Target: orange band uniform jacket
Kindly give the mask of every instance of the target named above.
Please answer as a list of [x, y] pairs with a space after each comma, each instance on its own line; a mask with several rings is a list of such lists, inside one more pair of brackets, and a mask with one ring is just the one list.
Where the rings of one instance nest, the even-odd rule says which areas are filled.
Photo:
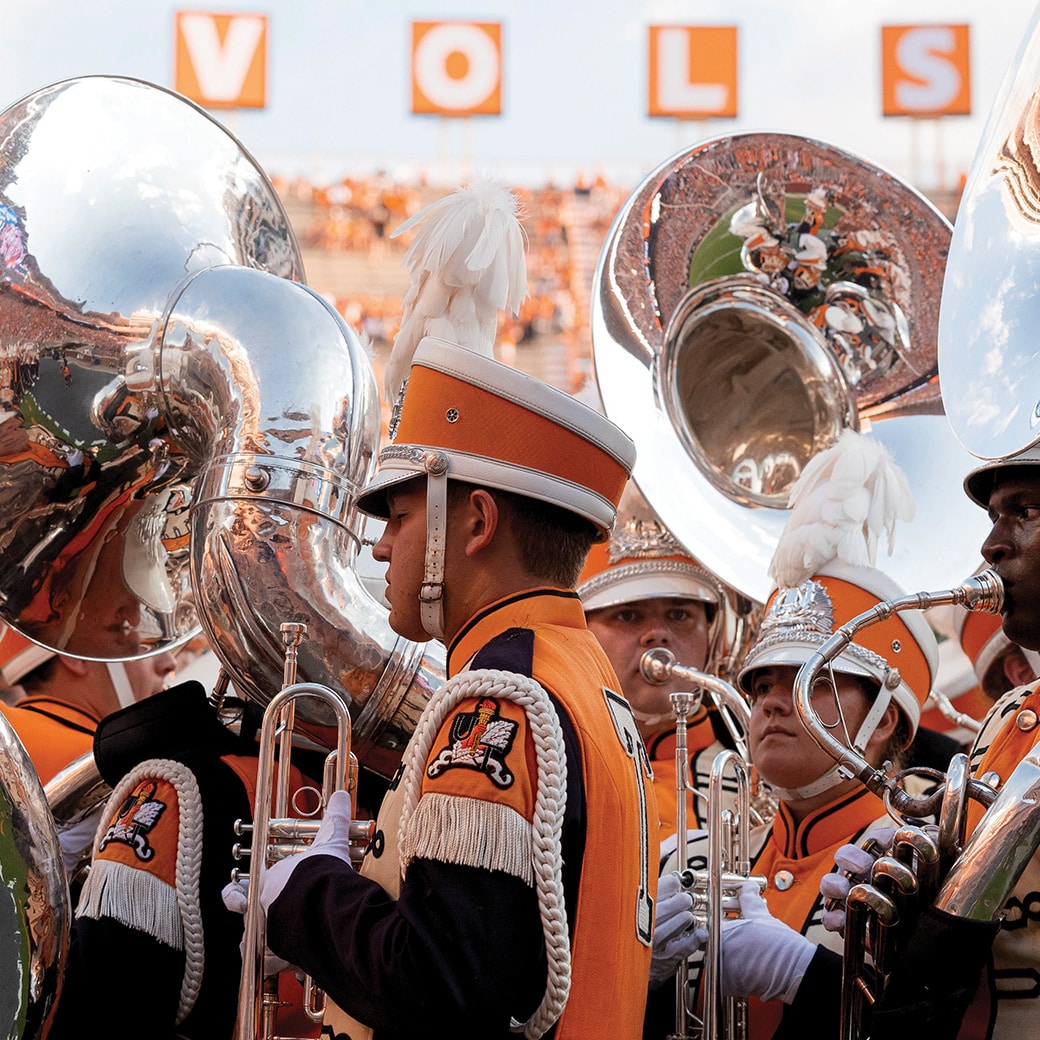
[[[380, 811], [376, 838], [360, 877], [325, 857], [311, 856], [299, 863], [286, 889], [270, 907], [268, 941], [272, 949], [312, 973], [343, 1011], [329, 1016], [325, 1035], [386, 1038], [451, 1032], [454, 1036], [507, 1037], [511, 1018], [522, 1022], [534, 1011], [546, 987], [545, 951], [531, 873], [530, 851], [537, 758], [524, 707], [503, 698], [473, 696], [449, 710], [430, 748], [408, 839], [415, 851], [401, 879], [396, 840], [401, 788], [391, 789]], [[570, 993], [558, 1022], [545, 1035], [558, 1040], [640, 1037], [649, 973], [653, 899], [656, 893], [656, 809], [647, 759], [632, 714], [603, 651], [586, 628], [580, 602], [573, 593], [538, 588], [490, 606], [468, 623], [449, 649], [449, 674], [467, 669], [494, 669], [533, 677], [552, 697], [565, 736], [568, 800], [561, 841], [571, 959]], [[332, 914], [334, 919], [316, 936], [310, 922]]]
[[[958, 1037], [999, 1037], [1003, 1040], [1024, 1040], [1035, 1036], [1040, 1005], [1040, 855], [1034, 854], [1005, 904], [1001, 927], [992, 946], [992, 969], [986, 982], [995, 998], [995, 1021], [982, 1024], [973, 1030], [963, 1028]], [[991, 709], [975, 742], [971, 757], [972, 774], [978, 778], [991, 771], [999, 775], [1001, 783], [1006, 782], [1017, 765], [1035, 746], [1040, 738], [1040, 685], [1035, 682], [1008, 692]], [[969, 804], [968, 825], [972, 830], [982, 817], [982, 807], [972, 800]]]
[[[820, 878], [835, 870], [834, 854], [842, 845], [856, 841], [877, 828], [892, 825], [882, 801], [863, 787], [811, 813], [798, 824], [781, 801], [772, 824], [752, 829], [750, 836], [751, 874], [765, 876], [768, 885], [763, 893], [773, 916], [806, 936], [817, 945], [841, 954], [843, 947], [842, 937], [823, 928], [821, 917], [824, 906], [819, 891]], [[765, 1002], [752, 998], [749, 1002], [749, 1040], [770, 1040], [780, 1025], [785, 1006], [780, 1000]], [[708, 842], [706, 837], [691, 843], [688, 862], [692, 869], [707, 869]], [[674, 857], [664, 865], [667, 872], [677, 868]], [[699, 955], [690, 961], [699, 971]]]

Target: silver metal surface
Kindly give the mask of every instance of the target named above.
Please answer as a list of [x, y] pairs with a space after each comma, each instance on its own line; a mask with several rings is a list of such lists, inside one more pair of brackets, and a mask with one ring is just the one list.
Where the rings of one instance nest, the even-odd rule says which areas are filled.
[[592, 329], [596, 381], [605, 412], [635, 439], [638, 454], [634, 476], [639, 489], [689, 552], [720, 579], [760, 603], [769, 594], [768, 564], [788, 514], [787, 495], [804, 466], [849, 426], [883, 441], [910, 479], [917, 504], [917, 521], [900, 529], [892, 557], [877, 562], [906, 588], [932, 587], [953, 571], [970, 571], [988, 527], [977, 509], [959, 501], [958, 484], [975, 461], [952, 434], [939, 399], [936, 346], [940, 286], [950, 237], [950, 226], [926, 199], [881, 169], [822, 142], [777, 133], [748, 133], [710, 139], [679, 153], [652, 172], [623, 205], [604, 244], [593, 292]]
[[0, 714], [0, 915], [0, 1036], [28, 1040], [46, 1037], [60, 992], [61, 980], [68, 947], [70, 919], [69, 898], [57, 833], [38, 777], [22, 745], [4, 715]]
[[971, 167], [959, 208], [943, 287], [939, 329], [939, 377], [950, 423], [964, 445], [980, 458], [998, 458], [1019, 452], [1040, 440], [1040, 344], [1036, 332], [1040, 318], [1040, 299], [1036, 291], [1040, 275], [1040, 12], [1036, 13], [995, 100]]
[[71, 762], [48, 781], [43, 790], [55, 825], [64, 863], [65, 874], [73, 894], [73, 903], [89, 871], [95, 834], [112, 788], [100, 775], [92, 752], [87, 752]]
[[[172, 299], [157, 346], [153, 370], [171, 435], [196, 477], [191, 515], [191, 585], [211, 646], [241, 694], [264, 706], [281, 686], [284, 655], [280, 626], [284, 621], [306, 624], [307, 635], [297, 651], [300, 680], [328, 685], [351, 709], [355, 753], [368, 767], [391, 776], [434, 683], [445, 674], [441, 648], [403, 641], [389, 628], [387, 607], [372, 598], [356, 572], [360, 533], [355, 494], [372, 473], [379, 435], [379, 404], [373, 369], [358, 339], [334, 309], [308, 287], [266, 273], [236, 266], [213, 267], [192, 277]], [[314, 699], [302, 701], [296, 712], [301, 721], [329, 727], [335, 722]]]
[[153, 378], [154, 342], [168, 297], [186, 276], [219, 263], [261, 268], [288, 279], [303, 279], [302, 262], [287, 216], [267, 177], [237, 141], [202, 110], [170, 91], [137, 80], [98, 76], [69, 80], [37, 91], [0, 112], [0, 514], [0, 616], [33, 640], [72, 656], [126, 660], [175, 645], [199, 629], [188, 581], [187, 531], [189, 459], [172, 437], [159, 397], [133, 391]]
[[300, 650], [300, 678], [330, 687], [350, 707], [359, 759], [391, 776], [433, 686], [444, 680], [443, 650], [402, 641], [388, 627], [388, 610], [363, 588], [355, 570], [360, 531], [353, 498], [370, 474], [379, 439], [379, 409], [373, 369], [356, 336], [328, 303], [304, 285], [298, 248], [285, 213], [266, 175], [228, 131], [179, 95], [137, 80], [87, 76], [45, 88], [0, 113], [0, 234], [6, 263], [0, 275], [0, 475], [0, 618], [53, 650], [84, 657], [127, 660], [184, 640], [204, 626], [214, 652], [240, 694], [265, 705], [282, 684], [281, 623], [305, 622], [309, 635]]

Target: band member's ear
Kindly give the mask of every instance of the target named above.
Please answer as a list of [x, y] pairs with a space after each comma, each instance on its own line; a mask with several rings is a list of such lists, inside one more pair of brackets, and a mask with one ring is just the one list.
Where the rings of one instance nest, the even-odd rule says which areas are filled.
[[57, 656], [60, 665], [74, 675], [81, 677], [85, 675], [87, 670], [88, 662], [82, 659], [61, 655]]

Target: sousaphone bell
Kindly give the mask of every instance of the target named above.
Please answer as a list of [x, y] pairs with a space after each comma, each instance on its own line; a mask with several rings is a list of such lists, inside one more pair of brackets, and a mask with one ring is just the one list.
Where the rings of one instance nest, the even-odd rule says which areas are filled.
[[623, 205], [605, 241], [593, 290], [592, 329], [595, 376], [604, 409], [638, 444], [634, 481], [666, 525], [705, 567], [750, 599], [764, 603], [769, 593], [768, 564], [787, 516], [789, 491], [802, 470], [848, 426], [884, 442], [914, 488], [918, 522], [903, 527], [885, 569], [906, 588], [938, 587], [950, 572], [970, 572], [983, 534], [979, 512], [952, 493], [970, 467], [970, 458], [950, 432], [939, 391], [936, 342], [942, 276], [950, 243], [950, 224], [926, 198], [882, 169], [826, 143], [792, 135], [753, 132], [709, 139], [682, 151], [651, 172]]

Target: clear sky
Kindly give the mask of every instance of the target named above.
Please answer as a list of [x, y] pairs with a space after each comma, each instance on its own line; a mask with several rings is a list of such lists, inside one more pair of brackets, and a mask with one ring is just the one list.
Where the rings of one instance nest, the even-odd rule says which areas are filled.
[[[404, 179], [423, 169], [435, 179], [453, 180], [475, 168], [521, 184], [602, 173], [620, 183], [632, 183], [699, 138], [749, 129], [791, 131], [838, 145], [888, 169], [926, 191], [951, 185], [969, 167], [987, 112], [1033, 14], [1034, 0], [665, 0], [425, 0], [222, 0], [218, 3], [170, 3], [165, 0], [34, 0], [5, 7], [5, 57], [0, 66], [0, 103], [6, 104], [61, 78], [98, 73], [134, 76], [172, 87], [175, 10], [244, 11], [269, 15], [268, 108], [214, 112], [272, 174], [305, 173], [320, 180], [381, 169]], [[456, 18], [504, 23], [504, 115], [453, 121], [409, 114], [409, 26], [412, 21]], [[740, 31], [740, 118], [692, 124], [647, 117], [647, 26], [663, 24], [737, 25]], [[972, 46], [972, 115], [917, 122], [880, 116], [880, 27], [932, 23], [970, 25]]]

